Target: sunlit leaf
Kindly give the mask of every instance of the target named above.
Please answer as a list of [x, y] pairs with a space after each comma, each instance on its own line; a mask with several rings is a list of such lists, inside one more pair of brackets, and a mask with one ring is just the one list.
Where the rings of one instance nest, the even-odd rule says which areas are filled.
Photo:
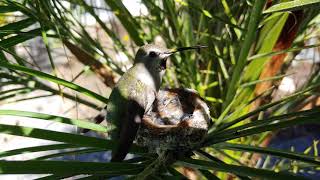
[[287, 2], [282, 2], [278, 4], [276, 4], [272, 6], [263, 12], [264, 13], [271, 13], [280, 11], [284, 11], [299, 10], [299, 9], [306, 8], [306, 6], [310, 6], [315, 5], [319, 3], [320, 3], [320, 0], [295, 0]]
[[89, 90], [82, 87], [73, 83], [67, 81], [51, 75], [44, 73], [40, 71], [35, 70], [25, 67], [13, 64], [5, 63], [0, 63], [0, 66], [8, 68], [14, 70], [20, 71], [33, 76], [40, 78], [56, 83], [67, 87], [83, 94], [101, 101], [105, 103], [109, 102], [108, 101], [106, 98]]
[[249, 167], [232, 165], [224, 164], [210, 161], [206, 161], [193, 159], [187, 159], [187, 158], [175, 163], [181, 165], [198, 169], [212, 170], [213, 169], [218, 171], [234, 173], [234, 174], [247, 176], [264, 178], [271, 179], [275, 179], [282, 180], [288, 178], [294, 180], [299, 180], [306, 179], [306, 178], [292, 174], [280, 172], [281, 173], [276, 173], [273, 171], [261, 169], [251, 168]]
[[48, 120], [63, 123], [71, 125], [74, 125], [79, 127], [102, 132], [107, 132], [113, 128], [111, 128], [102, 126], [97, 124], [82, 120], [72, 119], [59, 116], [52, 115], [48, 114], [44, 114], [32, 112], [23, 111], [11, 110], [0, 110], [0, 116], [3, 115], [18, 116], [22, 117], [26, 117], [35, 118], [43, 120]]

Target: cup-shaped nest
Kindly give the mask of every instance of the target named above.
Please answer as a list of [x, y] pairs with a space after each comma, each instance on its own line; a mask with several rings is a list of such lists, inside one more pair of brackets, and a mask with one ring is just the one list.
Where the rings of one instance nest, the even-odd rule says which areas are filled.
[[202, 142], [207, 133], [210, 122], [210, 113], [207, 105], [200, 97], [195, 90], [187, 89], [165, 89], [159, 91], [150, 111], [145, 114], [142, 121], [136, 137], [136, 141], [138, 145], [144, 146], [149, 148], [149, 150], [153, 152], [161, 150], [169, 150], [186, 151], [191, 150]]

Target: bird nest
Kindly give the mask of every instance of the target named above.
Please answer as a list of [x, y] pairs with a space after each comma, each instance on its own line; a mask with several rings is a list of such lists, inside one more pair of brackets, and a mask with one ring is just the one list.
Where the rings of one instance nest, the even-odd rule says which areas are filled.
[[187, 151], [192, 149], [201, 143], [207, 133], [210, 122], [210, 118], [209, 109], [207, 105], [200, 97], [195, 90], [187, 89], [165, 89], [159, 91], [150, 111], [145, 114], [142, 121], [136, 137], [137, 144], [143, 146], [148, 147], [151, 152], [158, 152], [162, 150], [170, 150]]

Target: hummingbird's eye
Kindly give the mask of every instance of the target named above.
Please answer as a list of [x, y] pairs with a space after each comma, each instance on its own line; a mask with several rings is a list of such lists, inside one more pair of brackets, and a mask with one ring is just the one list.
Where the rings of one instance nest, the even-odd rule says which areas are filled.
[[149, 53], [149, 57], [153, 58], [158, 56], [158, 54], [156, 52], [152, 51], [150, 52]]

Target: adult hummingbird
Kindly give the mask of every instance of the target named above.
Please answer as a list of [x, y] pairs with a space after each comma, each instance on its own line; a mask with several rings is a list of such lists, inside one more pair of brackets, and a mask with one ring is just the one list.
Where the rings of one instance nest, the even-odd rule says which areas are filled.
[[116, 84], [110, 95], [107, 107], [107, 120], [117, 127], [111, 134], [111, 136], [119, 141], [112, 152], [112, 157], [111, 161], [122, 161], [127, 154], [134, 140], [142, 118], [144, 114], [150, 110], [161, 84], [162, 78], [165, 72], [168, 57], [176, 52], [192, 49], [199, 49], [206, 46], [197, 46], [177, 48], [172, 50], [153, 44], [147, 44], [141, 47], [140, 47], [136, 54], [133, 66], [125, 73], [123, 75]]

